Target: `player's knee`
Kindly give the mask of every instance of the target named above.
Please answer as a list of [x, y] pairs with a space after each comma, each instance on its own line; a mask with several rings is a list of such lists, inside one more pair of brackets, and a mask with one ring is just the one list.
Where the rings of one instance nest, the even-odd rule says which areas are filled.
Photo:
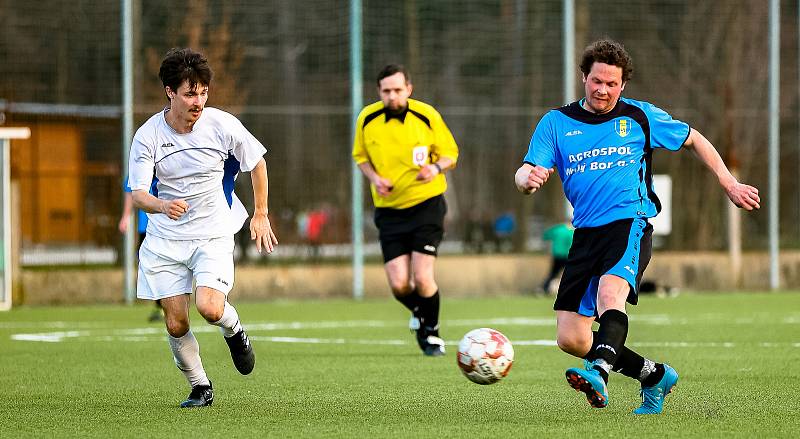
[[581, 336], [573, 334], [567, 335], [563, 334], [559, 334], [557, 338], [557, 344], [560, 349], [565, 352], [578, 357], [583, 357], [588, 352], [591, 347], [591, 338]]
[[435, 292], [438, 288], [436, 283], [432, 276], [425, 276], [415, 275], [414, 280], [418, 290], [424, 292]]
[[177, 338], [184, 336], [189, 330], [189, 323], [188, 319], [171, 317], [172, 316], [165, 316], [165, 324], [168, 332], [170, 336]]
[[405, 280], [390, 280], [389, 284], [393, 294], [396, 296], [404, 296], [410, 294], [413, 290], [412, 285], [409, 281]]
[[222, 317], [224, 311], [224, 307], [216, 306], [215, 304], [209, 303], [202, 304], [198, 303], [197, 305], [197, 309], [199, 313], [206, 321], [211, 323], [219, 321]]

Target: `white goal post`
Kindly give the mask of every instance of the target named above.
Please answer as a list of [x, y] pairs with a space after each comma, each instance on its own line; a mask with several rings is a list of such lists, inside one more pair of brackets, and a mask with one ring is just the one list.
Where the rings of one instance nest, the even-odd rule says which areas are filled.
[[5, 311], [11, 309], [12, 303], [12, 282], [11, 239], [12, 235], [11, 224], [11, 189], [10, 166], [10, 139], [26, 139], [30, 137], [30, 129], [26, 127], [0, 127], [0, 215], [3, 227], [0, 249], [0, 311]]

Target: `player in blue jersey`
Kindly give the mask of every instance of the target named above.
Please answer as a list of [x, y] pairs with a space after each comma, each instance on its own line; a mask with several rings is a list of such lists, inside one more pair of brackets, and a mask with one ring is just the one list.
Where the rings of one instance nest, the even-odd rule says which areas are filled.
[[[130, 219], [134, 210], [133, 205], [133, 201], [130, 188], [128, 182], [128, 177], [126, 177], [123, 186], [124, 195], [123, 210], [118, 226], [120, 233], [125, 234], [130, 226]], [[136, 222], [138, 238], [136, 244], [137, 249], [145, 239], [148, 220], [147, 215], [142, 209], [135, 209], [136, 213]], [[155, 308], [149, 316], [147, 321], [154, 322], [164, 319], [161, 306], [161, 300], [154, 300]], [[155, 180], [151, 187], [155, 186]], [[150, 192], [152, 195], [152, 188]]]
[[[536, 192], [554, 172], [558, 171], [567, 198], [574, 208], [574, 239], [554, 306], [557, 317], [557, 343], [562, 350], [584, 360], [584, 368], [571, 368], [566, 371], [567, 380], [574, 389], [584, 393], [592, 407], [601, 408], [608, 404], [607, 376], [611, 370], [641, 381], [642, 405], [633, 412], [639, 414], [661, 414], [664, 399], [678, 381], [678, 373], [669, 365], [646, 359], [624, 346], [628, 330], [626, 302], [635, 305], [640, 281], [651, 255], [652, 228], [647, 219], [657, 215], [661, 207], [652, 185], [651, 155], [655, 147], [675, 151], [682, 148], [692, 151], [714, 174], [734, 205], [749, 211], [761, 207], [757, 188], [737, 182], [713, 146], [702, 134], [649, 103], [619, 97], [632, 73], [631, 59], [621, 43], [602, 39], [589, 45], [584, 52], [580, 66], [583, 76], [585, 98], [549, 112], [537, 124], [522, 166], [515, 173], [516, 187], [525, 194]], [[596, 319], [600, 325], [595, 333], [591, 326]]]

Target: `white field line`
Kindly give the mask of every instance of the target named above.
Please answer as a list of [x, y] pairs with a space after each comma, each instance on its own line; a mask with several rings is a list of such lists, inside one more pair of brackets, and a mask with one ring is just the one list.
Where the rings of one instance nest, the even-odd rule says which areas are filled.
[[[118, 340], [135, 336], [151, 335], [157, 337], [164, 335], [164, 328], [160, 325], [151, 327], [126, 329], [109, 330], [94, 326], [97, 330], [62, 331], [12, 334], [10, 339], [20, 341], [58, 342], [68, 339], [89, 338], [96, 341]], [[250, 334], [260, 331], [276, 331], [318, 329], [387, 328], [398, 327], [402, 324], [397, 321], [363, 320], [344, 321], [290, 322], [261, 322], [244, 325]], [[555, 322], [553, 318], [496, 318], [492, 319], [449, 320], [442, 323], [450, 327], [472, 327], [501, 325], [506, 326], [554, 326]], [[218, 328], [208, 325], [199, 325], [192, 328], [193, 333], [204, 333], [219, 332]], [[68, 328], [67, 322], [50, 322], [54, 328]], [[83, 322], [77, 322], [76, 327], [84, 328]], [[660, 321], [664, 316], [656, 316], [654, 321]], [[277, 339], [267, 341], [285, 342]], [[260, 339], [254, 336], [254, 340]], [[397, 344], [391, 342], [387, 344]]]
[[[317, 329], [355, 328], [382, 327], [396, 327], [402, 321], [360, 320], [343, 321], [291, 322], [266, 322], [250, 323], [245, 326], [249, 330]], [[522, 326], [546, 326], [555, 325], [555, 319], [551, 317], [539, 318], [532, 318], [520, 317], [518, 318], [462, 319], [447, 320], [443, 322], [449, 326], [513, 325]], [[0, 329], [53, 328], [76, 330], [74, 329], [84, 329], [103, 328], [103, 322], [81, 322], [60, 321], [40, 322], [0, 322]], [[670, 319], [668, 315], [640, 315], [638, 316], [630, 316], [628, 320], [652, 324], [670, 324], [675, 321]], [[145, 332], [150, 328], [144, 328]], [[208, 332], [214, 329], [208, 328]]]
[[317, 338], [283, 337], [251, 336], [250, 339], [256, 341], [263, 341], [277, 343], [290, 343], [313, 344], [347, 344], [370, 345], [406, 345], [412, 342], [405, 340], [394, 340], [380, 339], [376, 340], [335, 338], [333, 339]]
[[[266, 322], [252, 323], [245, 325], [248, 330], [320, 329], [397, 327], [399, 321], [361, 320], [343, 321], [293, 322]], [[765, 318], [747, 317], [738, 317], [732, 320], [727, 315], [707, 313], [690, 319], [679, 315], [671, 316], [664, 314], [637, 314], [629, 315], [629, 321], [652, 325], [668, 325], [677, 326], [717, 320], [725, 320], [727, 324], [751, 325], [764, 322]], [[448, 326], [456, 326], [475, 327], [496, 325], [513, 326], [555, 326], [555, 319], [551, 317], [537, 318], [518, 317], [514, 318], [462, 319], [447, 320], [442, 323]], [[0, 321], [0, 329], [12, 329], [49, 328], [70, 330], [93, 329], [102, 329], [106, 326], [103, 322], [65, 321], [34, 322], [30, 321], [7, 322]], [[777, 322], [770, 318], [770, 323], [777, 323], [791, 325], [800, 324], [800, 314], [793, 314], [780, 318]], [[194, 331], [199, 332], [216, 330], [214, 328], [204, 328], [198, 326]], [[143, 328], [144, 332], [151, 328]], [[159, 324], [155, 327], [161, 328]]]
[[[275, 343], [328, 344], [385, 345], [404, 345], [413, 344], [412, 338], [406, 339], [323, 338], [315, 337], [268, 336], [258, 334], [258, 332], [328, 329], [391, 328], [400, 328], [401, 324], [396, 321], [366, 320], [344, 321], [288, 322], [261, 322], [245, 325], [252, 340]], [[10, 339], [18, 341], [47, 342], [53, 343], [71, 340], [97, 342], [150, 342], [163, 340], [165, 332], [161, 325], [140, 328], [114, 329], [103, 328], [99, 322], [76, 322], [70, 330], [46, 332], [11, 334]], [[443, 325], [448, 327], [537, 326], [547, 326], [554, 327], [555, 323], [553, 318], [495, 318], [491, 319], [465, 319], [444, 321]], [[637, 347], [710, 348], [734, 348], [737, 344], [729, 342], [638, 342], [630, 345]], [[631, 316], [631, 320], [657, 325], [671, 324], [675, 322], [665, 315], [641, 315]], [[555, 340], [539, 339], [537, 340], [513, 340], [514, 346], [556, 346]], [[786, 346], [800, 348], [800, 342], [760, 342], [757, 346], [767, 348], [774, 348]], [[208, 333], [219, 332], [218, 328], [208, 325], [199, 325], [192, 330], [196, 333]], [[38, 327], [46, 327], [70, 329], [69, 322], [49, 322], [49, 324], [37, 323]], [[793, 316], [781, 321], [791, 325], [796, 323]], [[446, 343], [452, 346], [458, 345], [458, 340], [451, 340]]]
[[99, 328], [104, 326], [104, 324], [100, 322], [70, 321], [51, 321], [39, 322], [27, 321], [6, 322], [0, 321], [0, 329], [41, 328], [68, 329], [82, 329]]
[[[95, 336], [79, 331], [36, 334], [14, 334], [11, 338], [18, 341], [55, 342], [61, 342], [70, 339], [80, 339], [80, 341], [99, 342], [145, 342], [162, 341], [163, 333], [149, 337], [124, 334], [120, 332]], [[250, 339], [254, 341], [276, 343], [303, 344], [371, 345], [385, 345], [400, 346], [414, 344], [412, 340], [402, 339], [360, 339], [272, 336], [251, 335]], [[738, 344], [730, 342], [640, 342], [631, 344], [631, 347], [682, 348], [736, 348]], [[539, 339], [537, 340], [512, 340], [514, 347], [528, 346], [541, 347], [556, 347], [556, 341], [548, 339]], [[800, 348], [800, 342], [793, 343], [783, 342], [761, 342], [756, 345], [763, 348], [778, 348], [786, 346]], [[445, 343], [450, 346], [458, 346], [458, 340], [449, 340]]]
[[61, 342], [68, 338], [87, 337], [91, 336], [88, 331], [64, 331], [62, 332], [41, 333], [35, 334], [13, 334], [11, 337], [12, 340], [25, 341], [52, 342]]

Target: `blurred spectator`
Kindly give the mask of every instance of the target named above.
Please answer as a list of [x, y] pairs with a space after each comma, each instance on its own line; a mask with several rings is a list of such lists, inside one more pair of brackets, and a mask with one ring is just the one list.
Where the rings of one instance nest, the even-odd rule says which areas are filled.
[[310, 253], [311, 259], [316, 261], [320, 259], [320, 250], [324, 234], [323, 235], [324, 229], [330, 218], [330, 213], [328, 207], [323, 207], [311, 211], [306, 215], [305, 226], [305, 238], [310, 248]]
[[558, 287], [558, 281], [566, 264], [570, 248], [572, 244], [574, 232], [574, 227], [569, 223], [560, 223], [545, 230], [543, 234], [543, 241], [551, 241], [551, 266], [549, 274], [541, 286], [541, 291], [550, 294], [556, 294]]
[[516, 227], [516, 221], [514, 216], [511, 212], [507, 211], [497, 217], [494, 222], [493, 228], [495, 245], [497, 251], [503, 253], [508, 252], [513, 248], [512, 237]]

